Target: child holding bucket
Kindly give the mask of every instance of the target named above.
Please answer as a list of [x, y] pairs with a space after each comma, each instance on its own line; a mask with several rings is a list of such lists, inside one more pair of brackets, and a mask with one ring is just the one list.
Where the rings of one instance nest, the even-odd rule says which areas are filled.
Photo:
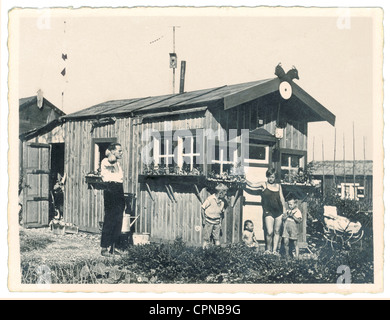
[[208, 197], [204, 202], [201, 207], [201, 211], [203, 231], [203, 249], [209, 247], [211, 235], [213, 239], [216, 246], [220, 246], [220, 242], [221, 224], [223, 219], [223, 215], [225, 211], [225, 203], [224, 199], [226, 195], [228, 188], [225, 184], [218, 184], [216, 188], [216, 192]]

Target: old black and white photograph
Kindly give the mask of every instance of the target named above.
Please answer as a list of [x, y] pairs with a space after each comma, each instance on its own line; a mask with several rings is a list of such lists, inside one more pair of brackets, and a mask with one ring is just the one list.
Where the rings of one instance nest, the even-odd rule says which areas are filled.
[[9, 59], [9, 182], [9, 287], [11, 291], [151, 292], [344, 293], [377, 293], [383, 290], [384, 265], [383, 132], [383, 12], [382, 8], [244, 7], [173, 7], [32, 8], [16, 7], [9, 11], [8, 41]]

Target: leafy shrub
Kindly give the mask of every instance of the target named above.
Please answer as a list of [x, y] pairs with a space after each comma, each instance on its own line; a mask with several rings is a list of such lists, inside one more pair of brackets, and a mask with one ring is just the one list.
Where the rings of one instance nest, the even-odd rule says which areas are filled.
[[146, 275], [149, 279], [153, 277], [159, 283], [335, 283], [340, 275], [337, 271], [338, 267], [342, 265], [348, 266], [351, 270], [352, 280], [361, 283], [369, 283], [373, 281], [373, 258], [371, 253], [358, 250], [344, 251], [325, 251], [318, 259], [296, 260], [287, 260], [272, 256], [264, 255], [251, 248], [238, 244], [229, 245], [225, 247], [212, 247], [206, 250], [200, 248], [188, 247], [180, 241], [176, 241], [173, 245], [165, 244], [151, 244], [140, 247], [133, 247], [129, 249], [129, 255], [121, 261], [123, 269], [128, 269]]
[[[223, 283], [309, 283], [335, 283], [340, 275], [337, 271], [338, 267], [344, 265], [350, 268], [353, 283], [373, 283], [373, 256], [371, 250], [327, 251], [322, 251], [320, 257], [301, 260], [289, 260], [272, 256], [264, 255], [254, 249], [238, 244], [231, 245], [224, 247], [212, 247], [206, 250], [196, 247], [186, 246], [180, 239], [171, 244], [151, 244], [140, 246], [133, 246], [129, 248], [128, 255], [118, 260], [86, 261], [73, 264], [52, 264], [48, 266], [51, 273], [51, 283], [71, 284], [92, 283]], [[38, 268], [42, 262], [34, 261], [23, 261], [21, 266], [22, 272], [22, 283], [37, 283], [40, 276]]]

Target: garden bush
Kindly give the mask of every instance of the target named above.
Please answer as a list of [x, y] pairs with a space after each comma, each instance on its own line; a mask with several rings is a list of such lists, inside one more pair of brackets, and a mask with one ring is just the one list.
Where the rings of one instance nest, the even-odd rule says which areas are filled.
[[[288, 260], [274, 256], [265, 255], [241, 244], [232, 244], [222, 247], [212, 247], [206, 250], [199, 247], [188, 246], [182, 239], [178, 238], [172, 243], [155, 243], [128, 247], [126, 255], [120, 258], [95, 260], [78, 260], [72, 264], [67, 264], [52, 262], [46, 263], [50, 271], [50, 280], [52, 284], [111, 283], [219, 283], [244, 284], [248, 283], [268, 284], [272, 283], [277, 284], [287, 283], [302, 284], [334, 284], [340, 276], [339, 266], [349, 267], [352, 283], [374, 283], [372, 215], [362, 204], [352, 200], [346, 200], [335, 197], [324, 199], [315, 195], [308, 198], [307, 242], [312, 253], [301, 260]], [[337, 206], [339, 214], [348, 218], [352, 221], [358, 221], [362, 224], [365, 234], [362, 241], [351, 247], [341, 247], [334, 250], [328, 245], [324, 237], [322, 216], [324, 204]], [[21, 265], [22, 277], [22, 283], [37, 283], [41, 276], [39, 267], [45, 262], [31, 259], [22, 261]], [[21, 252], [43, 248], [50, 242], [50, 238], [34, 239], [27, 238], [21, 232]]]
[[[369, 248], [347, 250], [341, 251], [323, 250], [319, 256], [300, 260], [288, 260], [274, 256], [264, 255], [252, 248], [248, 248], [240, 244], [229, 245], [225, 247], [212, 247], [206, 250], [196, 247], [187, 246], [181, 239], [177, 239], [173, 244], [155, 243], [139, 246], [130, 247], [126, 256], [115, 260], [105, 259], [101, 261], [81, 261], [74, 264], [51, 264], [47, 266], [50, 271], [50, 280], [52, 284], [113, 283], [191, 283], [195, 284], [204, 283], [236, 283], [281, 284], [285, 283], [304, 284], [336, 283], [340, 274], [338, 267], [347, 266], [350, 270], [352, 283], [373, 283], [373, 255]], [[43, 262], [33, 261], [22, 261], [22, 283], [38, 283], [40, 276], [39, 267]]]

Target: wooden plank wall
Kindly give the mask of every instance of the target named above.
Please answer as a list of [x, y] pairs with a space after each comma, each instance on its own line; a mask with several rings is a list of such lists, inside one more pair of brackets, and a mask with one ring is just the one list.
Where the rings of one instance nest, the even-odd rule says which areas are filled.
[[171, 184], [174, 196], [169, 195], [165, 185], [163, 180], [149, 185], [152, 194], [150, 194], [145, 183], [138, 184], [138, 175], [142, 173], [143, 165], [141, 157], [141, 148], [148, 143], [141, 141], [143, 131], [153, 129], [161, 132], [170, 129], [174, 132], [181, 129], [199, 129], [204, 127], [204, 114], [197, 113], [177, 116], [168, 119], [152, 119], [142, 122], [138, 119], [133, 119], [132, 124], [132, 137], [138, 140], [133, 143], [132, 182], [131, 186], [132, 193], [136, 192], [137, 196], [137, 213], [141, 215], [135, 226], [136, 232], [146, 232], [151, 233], [152, 239], [159, 241], [173, 240], [178, 237], [189, 243], [200, 243], [200, 233], [195, 226], [201, 226], [200, 217], [200, 203], [195, 194], [195, 187], [182, 184]]
[[[264, 99], [259, 99], [228, 110], [223, 110], [223, 108], [217, 108], [214, 110], [206, 111], [206, 128], [212, 128], [214, 131], [222, 128], [228, 131], [230, 129], [237, 129], [239, 134], [242, 129], [254, 130], [258, 127], [262, 127], [270, 133], [274, 135], [276, 127], [277, 111], [277, 106]], [[280, 148], [291, 149], [305, 151], [307, 150], [307, 123], [303, 121], [288, 120], [283, 137], [280, 141]], [[263, 121], [262, 125], [257, 124], [259, 119]]]
[[[133, 193], [137, 195], [136, 208], [136, 213], [142, 213], [135, 226], [136, 232], [152, 232], [151, 236], [166, 240], [173, 240], [177, 237], [181, 237], [186, 241], [196, 244], [201, 242], [201, 232], [195, 230], [195, 226], [200, 226], [200, 203], [195, 194], [195, 190], [188, 190], [175, 186], [173, 190], [177, 203], [169, 198], [164, 186], [154, 186], [152, 193], [154, 197], [153, 202], [145, 185], [138, 184], [138, 175], [142, 173], [143, 166], [141, 156], [141, 151], [146, 142], [141, 142], [142, 132], [146, 129], [153, 129], [163, 131], [170, 128], [174, 131], [180, 129], [187, 129], [210, 128], [214, 130], [223, 129], [256, 129], [258, 118], [264, 119], [264, 128], [273, 134], [276, 126], [276, 109], [270, 105], [265, 105], [263, 101], [258, 100], [227, 111], [219, 107], [205, 113], [187, 114], [166, 118], [144, 120], [137, 118], [117, 118], [114, 124], [98, 127], [91, 131], [91, 120], [67, 122], [47, 134], [37, 137], [35, 141], [48, 143], [59, 142], [65, 142], [65, 172], [67, 176], [64, 201], [64, 220], [76, 224], [83, 230], [95, 232], [99, 232], [99, 221], [103, 221], [104, 214], [103, 207], [103, 190], [90, 190], [85, 182], [85, 175], [90, 171], [92, 138], [108, 138], [115, 137], [122, 145], [123, 149], [124, 189], [125, 193]], [[241, 232], [241, 198], [239, 198], [235, 206], [225, 220], [223, 241], [236, 242], [240, 240]], [[288, 137], [293, 137], [293, 148], [306, 148], [306, 138], [300, 135], [307, 132], [307, 126], [298, 124], [286, 127], [286, 131], [291, 130]], [[201, 192], [203, 200], [207, 198], [208, 191], [204, 188]], [[287, 146], [287, 140], [281, 143]], [[231, 230], [226, 226], [232, 226]]]
[[[174, 200], [168, 193], [164, 184], [159, 182], [148, 184], [152, 192], [149, 194], [145, 184], [141, 184], [140, 197], [140, 205], [141, 221], [137, 228], [137, 232], [150, 232], [152, 241], [172, 241], [179, 237], [185, 242], [192, 245], [201, 245], [202, 239], [201, 203], [195, 194], [195, 187], [191, 185], [181, 184], [171, 184], [174, 194]], [[241, 238], [241, 226], [242, 222], [241, 211], [241, 205], [242, 197], [238, 197], [234, 207], [229, 206], [226, 211], [225, 218], [222, 224], [222, 235], [221, 242], [226, 243], [239, 242]], [[210, 194], [209, 190], [203, 188], [201, 192], [202, 203]], [[232, 198], [229, 197], [227, 203], [232, 204]]]
[[303, 151], [307, 151], [307, 123], [303, 122], [296, 121], [290, 120], [287, 124], [285, 129], [283, 138], [280, 141], [280, 148], [292, 149], [297, 150]]

